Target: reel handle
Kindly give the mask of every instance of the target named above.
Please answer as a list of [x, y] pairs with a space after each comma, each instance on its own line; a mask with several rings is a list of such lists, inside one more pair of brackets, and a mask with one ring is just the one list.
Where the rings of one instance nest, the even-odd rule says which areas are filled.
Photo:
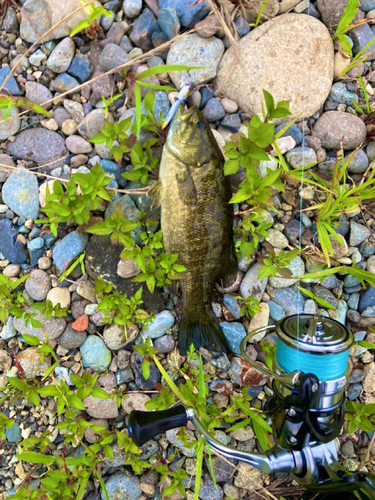
[[188, 418], [185, 408], [180, 404], [166, 410], [145, 412], [147, 411], [132, 411], [129, 417], [129, 423], [128, 425], [129, 435], [137, 446], [141, 446], [149, 440], [159, 434], [171, 429], [184, 426], [187, 424]]

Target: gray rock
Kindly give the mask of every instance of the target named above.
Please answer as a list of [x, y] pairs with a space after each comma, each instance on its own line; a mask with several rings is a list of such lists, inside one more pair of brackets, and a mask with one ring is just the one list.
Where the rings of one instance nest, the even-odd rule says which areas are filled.
[[[87, 272], [90, 278], [95, 280], [99, 275], [105, 280], [114, 284], [115, 289], [120, 293], [126, 293], [128, 297], [132, 297], [139, 288], [141, 284], [134, 283], [129, 279], [120, 278], [117, 273], [117, 268], [121, 253], [123, 249], [121, 245], [116, 245], [111, 242], [109, 237], [95, 236], [91, 237], [86, 249], [86, 255], [85, 264]], [[143, 308], [149, 312], [155, 314], [165, 309], [164, 300], [160, 289], [156, 288], [153, 294], [150, 293], [147, 287], [143, 287], [142, 301], [144, 301]]]
[[271, 300], [267, 302], [267, 303], [269, 307], [270, 316], [274, 321], [278, 321], [284, 317], [285, 317], [285, 313], [282, 307], [274, 302], [274, 301]]
[[375, 158], [375, 141], [370, 141], [366, 148], [366, 152], [368, 159], [369, 162], [372, 162]]
[[340, 299], [337, 305], [335, 310], [330, 310], [328, 311], [329, 317], [338, 321], [344, 325], [346, 324], [346, 316], [348, 308], [346, 302], [342, 299]]
[[283, 288], [291, 286], [299, 280], [297, 279], [305, 273], [305, 266], [303, 261], [301, 257], [297, 256], [285, 267], [290, 270], [292, 274], [292, 278], [285, 278], [278, 274], [275, 277], [271, 276], [269, 278], [269, 284], [274, 288]]
[[70, 135], [66, 140], [66, 146], [69, 151], [75, 154], [80, 154], [91, 153], [91, 152], [93, 148], [91, 144], [87, 141], [81, 137], [77, 135]]
[[2, 194], [4, 202], [8, 207], [18, 215], [26, 218], [27, 219], [37, 219], [39, 208], [39, 194], [38, 181], [36, 175], [26, 170], [22, 171], [13, 171], [4, 184], [2, 190]]
[[8, 6], [7, 10], [6, 8], [6, 13], [1, 25], [1, 29], [7, 32], [8, 33], [13, 33], [17, 34], [18, 32], [19, 27], [16, 12], [14, 8], [10, 6]]
[[322, 286], [318, 285], [313, 285], [312, 290], [315, 295], [320, 298], [327, 301], [329, 303], [334, 307], [338, 307], [338, 302], [335, 296], [327, 289]]
[[303, 295], [295, 286], [292, 286], [287, 288], [275, 289], [272, 292], [271, 297], [274, 302], [282, 307], [285, 312], [287, 316], [292, 314], [303, 313], [304, 309], [305, 302], [306, 300]]
[[109, 365], [111, 361], [111, 352], [106, 346], [103, 340], [99, 337], [95, 335], [89, 335], [84, 342], [80, 348], [80, 350], [82, 357], [82, 362], [84, 367], [90, 368], [96, 371], [102, 371], [106, 369]]
[[[56, 26], [48, 35], [44, 36], [43, 41], [44, 42], [69, 36], [69, 30], [74, 27], [82, 20], [88, 18], [81, 6], [80, 0], [66, 0], [62, 3], [55, 0], [26, 0], [21, 11], [21, 18], [20, 35], [22, 39], [30, 43], [36, 42], [39, 37], [43, 35], [54, 26]], [[70, 15], [74, 10], [76, 14]], [[65, 21], [61, 22], [64, 17]]]
[[353, 369], [351, 373], [349, 378], [349, 382], [350, 384], [362, 382], [362, 379], [363, 381], [365, 375], [363, 370], [359, 369]]
[[103, 109], [95, 109], [86, 115], [87, 116], [80, 122], [78, 127], [78, 131], [83, 138], [89, 139], [102, 130], [104, 125], [105, 115]]
[[21, 121], [19, 117], [18, 118], [19, 111], [17, 107], [13, 106], [10, 110], [8, 114], [8, 119], [5, 120], [5, 116], [6, 110], [0, 110], [0, 125], [0, 140], [5, 140], [14, 135], [19, 131], [21, 125]]
[[74, 90], [75, 88], [79, 86], [79, 82], [73, 77], [67, 73], [62, 73], [54, 80], [52, 85], [54, 90], [60, 93], [62, 93]]
[[352, 106], [352, 101], [358, 101], [358, 97], [356, 93], [348, 91], [345, 83], [341, 82], [337, 82], [332, 86], [329, 98], [333, 101], [338, 103], [342, 103], [348, 106]]
[[134, 324], [128, 329], [126, 334], [123, 326], [114, 323], [106, 326], [103, 335], [103, 339], [108, 348], [112, 350], [116, 350], [120, 349], [125, 346], [129, 342], [134, 340], [138, 334], [138, 329]]
[[71, 324], [68, 324], [61, 335], [59, 336], [58, 340], [58, 344], [67, 349], [75, 349], [81, 346], [85, 341], [87, 337], [86, 331], [80, 332], [76, 331], [72, 328]]
[[289, 165], [293, 168], [300, 168], [303, 166], [309, 165], [317, 162], [317, 157], [315, 152], [312, 148], [306, 147], [297, 147], [285, 153], [286, 158]]
[[213, 37], [205, 39], [194, 33], [183, 37], [173, 43], [170, 48], [167, 58], [167, 64], [181, 64], [191, 66], [199, 66], [203, 69], [189, 71], [188, 74], [181, 72], [173, 72], [169, 74], [176, 87], [180, 89], [185, 83], [191, 82], [197, 85], [211, 81], [216, 75], [219, 62], [224, 52], [224, 44], [220, 39]]
[[352, 401], [357, 399], [361, 393], [362, 391], [362, 384], [358, 383], [354, 384], [351, 384], [348, 389], [347, 393], [348, 399]]
[[47, 60], [47, 67], [56, 73], [62, 73], [68, 70], [74, 56], [75, 50], [75, 45], [71, 37], [65, 37], [61, 42], [57, 44], [53, 51], [51, 53]]
[[350, 230], [349, 245], [353, 247], [358, 245], [362, 243], [364, 240], [370, 236], [371, 232], [365, 225], [356, 223], [352, 221], [350, 224]]
[[37, 49], [34, 53], [30, 55], [29, 60], [30, 64], [34, 66], [39, 67], [42, 63], [42, 62], [46, 60], [47, 58], [46, 54], [41, 49]]
[[221, 103], [220, 102], [217, 98], [211, 98], [207, 103], [203, 109], [202, 111], [203, 117], [204, 115], [208, 122], [214, 122], [222, 119], [225, 115], [225, 111]]
[[[369, 163], [369, 160], [366, 154], [363, 150], [358, 150], [352, 159], [348, 167], [348, 171], [351, 173], [361, 173], [365, 172], [368, 167]], [[345, 161], [347, 161], [350, 155], [346, 155], [348, 156], [345, 156]]]
[[166, 437], [169, 442], [177, 448], [179, 449], [182, 454], [188, 457], [194, 457], [195, 455], [194, 445], [196, 441], [193, 432], [189, 430], [185, 430], [187, 441], [182, 441], [178, 436], [179, 428], [174, 429], [166, 431]]
[[163, 335], [162, 337], [155, 339], [154, 344], [155, 348], [161, 353], [168, 353], [172, 351], [174, 349], [175, 345], [175, 341], [173, 336], [171, 335]]
[[[40, 105], [47, 101], [51, 100], [53, 96], [49, 89], [43, 85], [37, 82], [33, 82], [29, 81], [31, 82], [26, 82], [25, 86], [26, 98], [35, 103]], [[43, 106], [47, 110], [52, 107], [52, 102]]]
[[51, 283], [50, 278], [47, 273], [41, 270], [37, 269], [32, 271], [27, 279], [25, 283], [25, 289], [28, 294], [33, 300], [38, 301], [42, 301], [46, 298], [48, 293], [51, 288]]
[[199, 493], [199, 498], [203, 500], [222, 500], [224, 496], [224, 493], [221, 487], [218, 485], [215, 486], [209, 474], [204, 476], [203, 484], [200, 488]]
[[[225, 97], [235, 100], [244, 112], [260, 114], [264, 103], [262, 88], [271, 91], [276, 102], [284, 99], [290, 102], [290, 109], [293, 116], [302, 115], [308, 117], [316, 113], [324, 103], [331, 89], [333, 73], [333, 49], [330, 34], [324, 25], [312, 17], [295, 14], [285, 14], [260, 25], [239, 41], [241, 59], [247, 64], [234, 64], [237, 56], [233, 47], [228, 49], [221, 60], [215, 85]], [[275, 85], [275, 71], [277, 67], [277, 85]], [[319, 45], [319, 50], [314, 49]], [[257, 42], [261, 39], [262, 43]]]
[[[357, 26], [350, 31], [350, 36], [353, 41], [353, 53], [357, 54], [364, 49], [367, 44], [374, 38], [374, 34], [372, 30], [368, 24], [363, 24], [358, 26]], [[366, 50], [364, 53], [366, 56], [366, 60], [370, 61], [375, 59], [375, 53], [374, 55], [375, 45], [374, 41]]]
[[269, 235], [266, 239], [266, 241], [270, 243], [274, 248], [281, 249], [285, 249], [288, 245], [288, 241], [285, 235], [279, 231], [274, 229], [269, 229], [268, 231], [268, 235]]
[[[142, 491], [140, 487], [140, 482], [137, 476], [132, 475], [130, 476], [124, 472], [120, 471], [117, 471], [109, 477], [106, 483], [106, 487], [109, 499], [110, 500], [136, 500], [142, 495]], [[106, 500], [106, 497], [103, 491], [101, 493], [101, 499]]]
[[60, 135], [55, 132], [47, 130], [43, 128], [34, 128], [22, 131], [18, 133], [14, 142], [7, 142], [7, 153], [17, 158], [34, 161], [40, 165], [47, 165], [41, 171], [47, 173], [58, 167], [63, 167], [65, 162], [63, 157], [66, 155], [65, 141]]
[[134, 45], [141, 48], [145, 52], [152, 49], [152, 43], [151, 38], [153, 33], [158, 31], [159, 29], [155, 16], [149, 8], [145, 8], [142, 13], [137, 19], [134, 24], [132, 34], [131, 32], [130, 39]]
[[106, 45], [100, 56], [99, 60], [100, 68], [104, 73], [118, 67], [131, 60], [130, 56], [120, 47], [113, 43], [109, 43], [111, 44]]
[[92, 396], [88, 396], [83, 402], [85, 406], [87, 412], [91, 417], [101, 419], [113, 419], [117, 418], [119, 414], [117, 406], [115, 399], [99, 399]]
[[138, 17], [142, 9], [142, 0], [124, 0], [123, 5], [123, 10], [126, 16], [131, 19]]
[[343, 457], [351, 458], [355, 456], [356, 456], [355, 451], [354, 445], [352, 441], [350, 440], [348, 440], [342, 444], [341, 447], [341, 453], [345, 456]]
[[61, 240], [57, 243], [53, 250], [53, 260], [60, 274], [64, 271], [71, 260], [79, 256], [83, 252], [85, 248], [89, 238], [87, 234], [83, 233], [79, 233], [78, 231], [73, 231], [67, 235]]
[[223, 322], [219, 324], [223, 331], [226, 340], [231, 351], [236, 354], [240, 354], [240, 346], [241, 342], [246, 335], [246, 331], [242, 323], [234, 322]]
[[0, 154], [0, 183], [5, 182], [11, 173], [11, 169], [7, 169], [2, 166], [8, 166], [15, 167], [15, 164], [10, 156], [5, 154]]
[[159, 10], [158, 17], [158, 24], [161, 30], [166, 36], [168, 40], [170, 40], [175, 37], [179, 33], [180, 29], [180, 24], [179, 19], [176, 12], [174, 8], [163, 8]]
[[209, 11], [209, 7], [205, 1], [191, 4], [191, 0], [160, 0], [159, 4], [161, 9], [167, 8], [171, 8], [175, 10], [182, 26], [184, 27], [193, 28], [197, 22], [205, 18]]
[[252, 296], [261, 302], [264, 291], [266, 287], [267, 282], [267, 278], [258, 279], [258, 274], [262, 264], [257, 262], [248, 270], [241, 283], [240, 287], [241, 295], [245, 300], [248, 296]]
[[[321, 15], [323, 23], [330, 28], [336, 27], [339, 22], [347, 5], [347, 0], [317, 0], [317, 7]], [[360, 10], [356, 17], [355, 16], [355, 20], [363, 19], [363, 14]]]
[[34, 319], [38, 321], [42, 324], [42, 328], [35, 328], [30, 324], [26, 325], [24, 318], [14, 318], [13, 323], [16, 330], [22, 334], [26, 334], [33, 335], [38, 337], [40, 341], [45, 341], [45, 332], [49, 340], [53, 340], [58, 338], [62, 333], [65, 328], [66, 322], [64, 318], [56, 318], [52, 317], [48, 320], [38, 311], [30, 307], [27, 311], [32, 314], [36, 313]]
[[155, 339], [165, 335], [167, 330], [173, 327], [175, 320], [173, 315], [170, 311], [166, 310], [157, 314], [153, 320], [149, 323], [147, 327], [142, 333], [145, 338], [150, 337], [151, 339]]
[[240, 319], [240, 308], [237, 300], [234, 295], [230, 294], [224, 294], [223, 299], [223, 303], [227, 308], [234, 318], [235, 319]]
[[323, 148], [330, 149], [339, 150], [342, 144], [343, 150], [353, 150], [359, 146], [364, 140], [367, 134], [366, 127], [363, 121], [355, 115], [336, 111], [329, 111], [322, 114], [315, 124], [314, 127], [313, 132], [321, 141]]
[[[11, 71], [9, 65], [6, 65], [0, 68], [0, 86], [1, 88], [4, 84], [4, 89], [5, 89], [11, 94], [15, 96], [19, 96], [23, 94], [23, 93], [20, 89], [16, 80], [13, 75], [9, 77], [9, 76]], [[9, 78], [5, 84], [4, 83], [6, 78], [10, 77]]]
[[25, 262], [27, 258], [25, 251], [21, 242], [17, 240], [18, 232], [19, 232], [18, 227], [14, 226], [9, 219], [0, 219], [0, 251], [9, 262], [16, 264], [21, 264]]

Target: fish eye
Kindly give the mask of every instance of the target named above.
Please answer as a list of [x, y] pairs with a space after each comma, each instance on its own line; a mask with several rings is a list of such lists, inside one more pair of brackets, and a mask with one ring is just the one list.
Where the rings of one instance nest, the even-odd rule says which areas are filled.
[[198, 126], [199, 129], [204, 129], [205, 127], [205, 123], [203, 122], [199, 122], [197, 126]]

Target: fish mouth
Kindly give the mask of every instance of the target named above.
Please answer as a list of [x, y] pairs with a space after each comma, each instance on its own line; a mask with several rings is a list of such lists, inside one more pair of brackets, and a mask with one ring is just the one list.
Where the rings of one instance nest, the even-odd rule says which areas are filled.
[[185, 122], [194, 121], [194, 122], [199, 121], [198, 110], [196, 106], [194, 106], [185, 111], [184, 110], [180, 116], [180, 119]]

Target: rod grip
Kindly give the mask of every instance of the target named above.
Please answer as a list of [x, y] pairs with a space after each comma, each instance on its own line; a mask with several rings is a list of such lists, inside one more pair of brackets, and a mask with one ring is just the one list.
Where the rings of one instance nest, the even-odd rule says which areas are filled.
[[132, 439], [137, 446], [141, 446], [158, 434], [177, 427], [185, 426], [188, 420], [186, 411], [183, 405], [177, 405], [167, 410], [157, 411], [146, 412], [148, 411], [138, 411], [134, 410], [130, 413], [128, 426], [129, 434]]

